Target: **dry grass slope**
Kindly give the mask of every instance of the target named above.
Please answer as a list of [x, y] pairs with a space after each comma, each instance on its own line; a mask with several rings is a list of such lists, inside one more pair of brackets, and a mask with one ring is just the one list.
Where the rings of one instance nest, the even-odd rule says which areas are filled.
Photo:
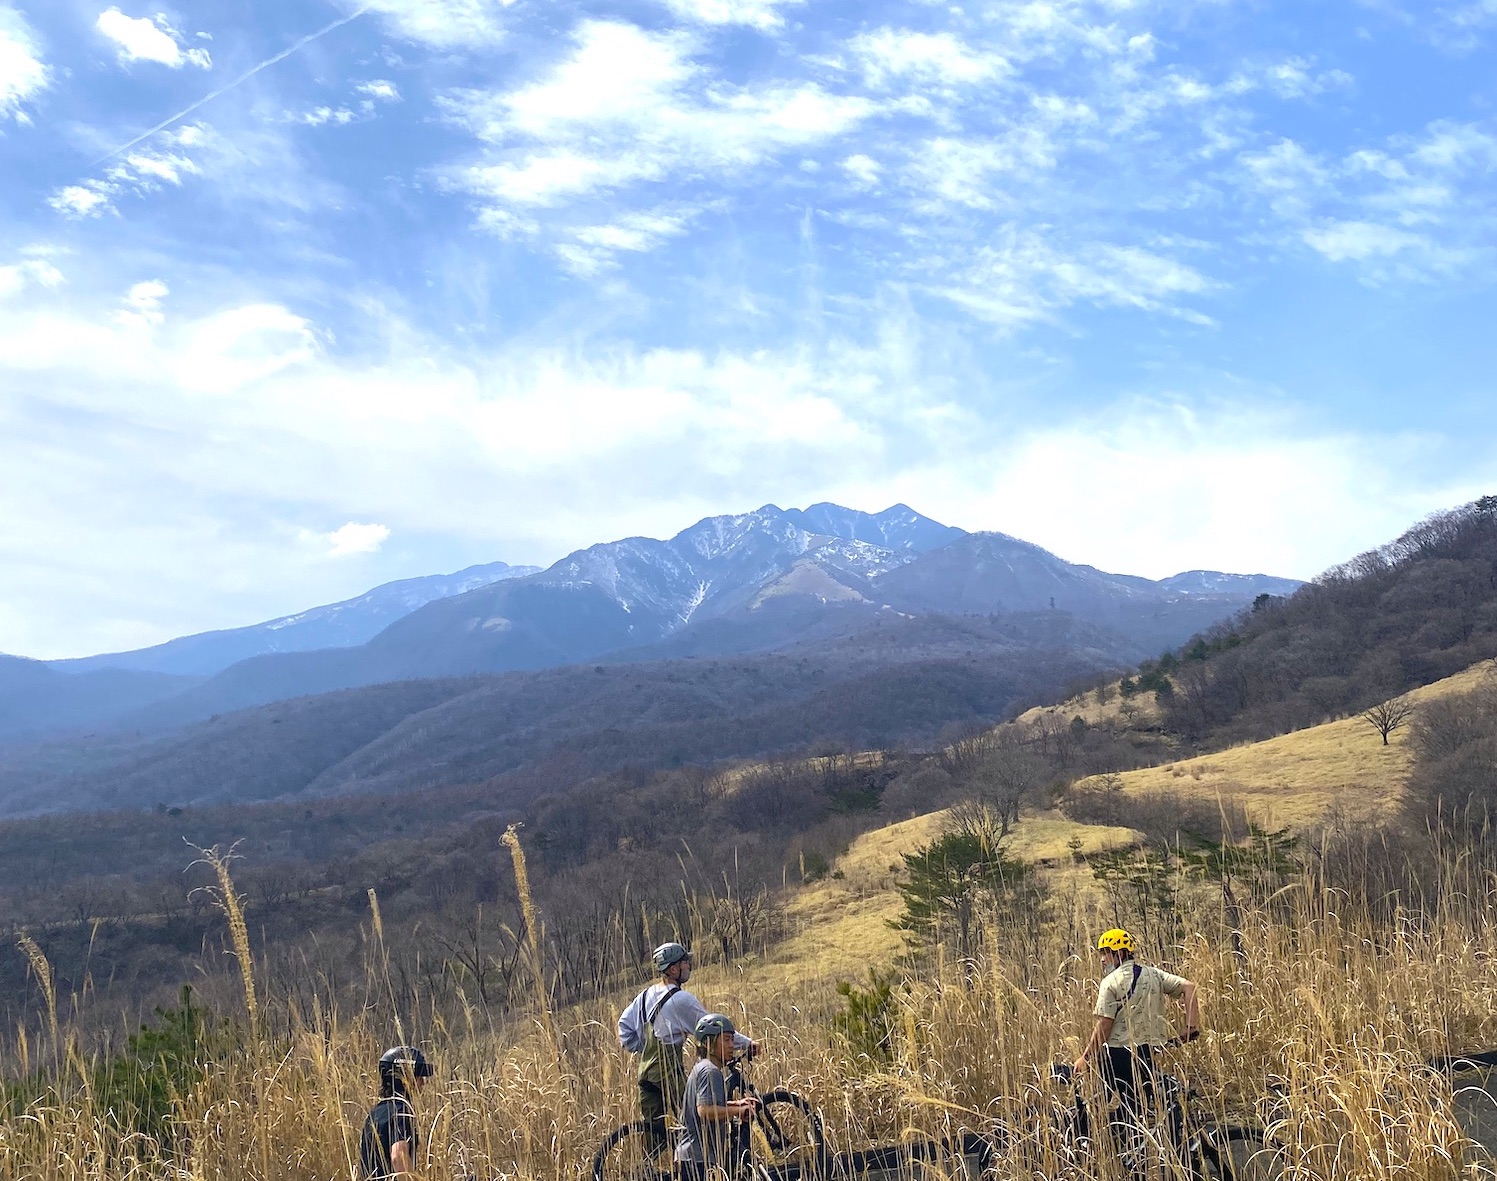
[[[1386, 817], [1398, 806], [1410, 763], [1406, 728], [1392, 732], [1388, 746], [1361, 716], [1341, 719], [1253, 744], [1122, 774], [1123, 790], [1130, 793], [1173, 792], [1211, 799], [1223, 798], [1240, 802], [1257, 821], [1269, 827], [1313, 825], [1335, 809], [1352, 818], [1375, 819]], [[1473, 689], [1494, 673], [1485, 661], [1451, 677], [1416, 690], [1407, 696], [1416, 703]]]

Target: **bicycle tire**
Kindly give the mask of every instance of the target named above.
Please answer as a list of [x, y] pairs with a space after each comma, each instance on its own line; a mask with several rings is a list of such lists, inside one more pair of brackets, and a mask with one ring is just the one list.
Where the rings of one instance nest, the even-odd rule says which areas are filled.
[[593, 1157], [591, 1177], [596, 1181], [670, 1181], [673, 1175], [671, 1158], [668, 1148], [662, 1148], [652, 1160], [646, 1150], [646, 1122], [641, 1120], [618, 1127], [605, 1138]]
[[1279, 1151], [1268, 1143], [1261, 1129], [1232, 1125], [1213, 1125], [1201, 1129], [1194, 1143], [1199, 1158], [1205, 1167], [1204, 1176], [1211, 1181], [1279, 1181], [1286, 1171]]
[[769, 1181], [822, 1181], [830, 1175], [830, 1161], [820, 1114], [802, 1095], [786, 1090], [773, 1090], [760, 1096], [760, 1107], [753, 1124], [759, 1134], [754, 1137], [754, 1167], [756, 1175]]

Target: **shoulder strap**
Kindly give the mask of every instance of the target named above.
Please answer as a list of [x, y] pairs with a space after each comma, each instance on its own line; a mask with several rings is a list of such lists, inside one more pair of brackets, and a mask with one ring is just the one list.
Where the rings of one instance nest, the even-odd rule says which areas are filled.
[[647, 1018], [647, 1023], [652, 1027], [667, 1002], [675, 995], [681, 991], [681, 986], [677, 984], [670, 987]]
[[1126, 994], [1120, 999], [1115, 1002], [1114, 1019], [1121, 1014], [1122, 1010], [1132, 998], [1137, 987], [1142, 971], [1142, 966], [1135, 961], [1132, 965], [1133, 970], [1131, 983]]

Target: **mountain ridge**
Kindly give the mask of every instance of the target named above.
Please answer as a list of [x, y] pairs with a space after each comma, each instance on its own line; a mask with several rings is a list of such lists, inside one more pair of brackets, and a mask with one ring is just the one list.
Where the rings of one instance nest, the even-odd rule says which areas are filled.
[[44, 662], [60, 672], [79, 673], [111, 668], [195, 676], [211, 676], [242, 659], [274, 653], [354, 646], [365, 642], [397, 618], [432, 601], [507, 579], [537, 573], [541, 568], [496, 562], [471, 566], [451, 574], [420, 576], [381, 584], [358, 596], [249, 625], [191, 634], [140, 649]]
[[[171, 686], [155, 684], [111, 713], [94, 709], [84, 723], [157, 734], [216, 715], [299, 697], [413, 679], [488, 675], [577, 664], [741, 655], [853, 636], [885, 616], [1010, 614], [1054, 610], [1113, 633], [1105, 646], [1115, 659], [1136, 660], [1182, 641], [1265, 593], [1286, 593], [1299, 584], [1287, 580], [1195, 570], [1178, 576], [1180, 586], [1069, 563], [1034, 544], [997, 532], [967, 533], [897, 504], [873, 514], [821, 501], [804, 510], [767, 504], [747, 513], [704, 517], [666, 540], [635, 536], [577, 549], [545, 569], [526, 573], [500, 562], [444, 576], [386, 584], [360, 597], [238, 630], [183, 638], [130, 657], [194, 660], [193, 644], [281, 642], [280, 635], [350, 614], [368, 631], [373, 603], [399, 615], [358, 645], [257, 652], [208, 676]], [[118, 658], [106, 655], [67, 663], [68, 669], [96, 672], [89, 664]], [[410, 609], [411, 597], [436, 596]]]

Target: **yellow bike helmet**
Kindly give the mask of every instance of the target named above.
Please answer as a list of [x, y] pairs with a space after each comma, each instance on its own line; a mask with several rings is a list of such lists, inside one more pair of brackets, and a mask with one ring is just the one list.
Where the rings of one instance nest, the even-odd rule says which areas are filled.
[[1113, 928], [1103, 933], [1098, 942], [1098, 950], [1133, 953], [1136, 945], [1132, 936], [1125, 930], [1121, 928]]

